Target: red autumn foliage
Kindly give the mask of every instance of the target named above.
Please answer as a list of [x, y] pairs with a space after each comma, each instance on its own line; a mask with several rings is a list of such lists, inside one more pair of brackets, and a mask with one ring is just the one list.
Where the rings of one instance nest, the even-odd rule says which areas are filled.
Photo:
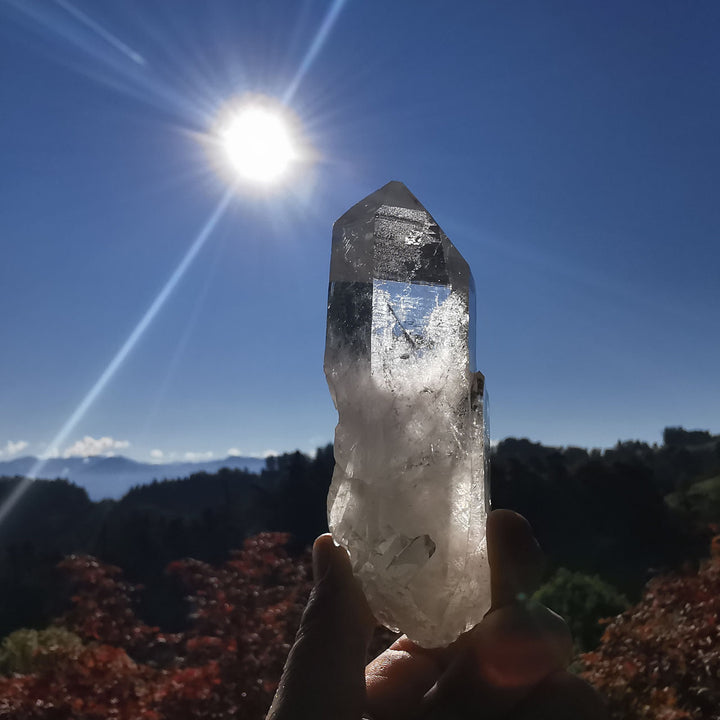
[[[233, 553], [230, 560], [217, 569], [195, 560], [188, 560], [172, 563], [167, 570], [178, 577], [189, 590], [193, 608], [192, 627], [184, 636], [184, 646], [178, 650], [184, 666], [191, 670], [204, 669], [205, 677], [176, 675], [175, 681], [199, 685], [196, 693], [180, 690], [167, 695], [162, 704], [163, 718], [262, 718], [267, 710], [278, 683], [284, 662], [296, 632], [311, 585], [309, 578], [309, 554], [299, 561], [290, 558], [284, 550], [288, 535], [264, 533], [245, 541], [243, 549]], [[212, 691], [201, 697], [200, 690], [204, 684], [211, 686]]]
[[158, 683], [161, 673], [147, 666], [136, 664], [122, 649], [99, 644], [84, 647], [75, 654], [60, 658], [43, 672], [0, 679], [0, 717], [16, 720], [64, 720], [71, 717], [80, 720], [99, 720], [106, 718], [149, 720], [162, 720], [156, 709], [162, 696], [162, 684]]
[[163, 647], [170, 640], [177, 640], [174, 636], [162, 635], [157, 627], [150, 627], [136, 617], [133, 607], [138, 594], [142, 587], [128, 583], [122, 579], [121, 568], [101, 563], [92, 556], [70, 555], [57, 565], [69, 579], [76, 593], [71, 597], [72, 608], [59, 622], [85, 640], [99, 642], [124, 649], [137, 660], [149, 659], [156, 650]]
[[[192, 614], [188, 630], [170, 636], [144, 624], [133, 612], [133, 601], [138, 589], [122, 580], [120, 569], [104, 565], [90, 557], [71, 557], [61, 563], [76, 588], [71, 611], [61, 620], [66, 627], [81, 636], [85, 644], [42, 659], [34, 673], [0, 678], [0, 720], [105, 720], [225, 720], [231, 718], [261, 720], [269, 706], [309, 590], [309, 554], [295, 560], [286, 553], [287, 535], [263, 534], [250, 539], [219, 569], [193, 559], [172, 563], [167, 569], [187, 587]], [[614, 720], [681, 720], [687, 718], [720, 719], [720, 538], [715, 538], [712, 557], [696, 574], [662, 576], [651, 581], [641, 602], [609, 624], [597, 651], [583, 655], [585, 677], [609, 698]]]
[[76, 588], [71, 611], [61, 621], [80, 636], [87, 644], [72, 653], [65, 653], [32, 674], [0, 678], [0, 718], [19, 720], [97, 720], [108, 718], [123, 720], [220, 720], [240, 717], [252, 720], [263, 718], [278, 682], [286, 656], [297, 629], [310, 586], [308, 578], [309, 554], [294, 560], [285, 551], [288, 535], [265, 533], [249, 539], [220, 569], [192, 559], [173, 563], [167, 568], [187, 586], [192, 613], [188, 631], [170, 636], [144, 624], [133, 612], [133, 599], [139, 588], [122, 581], [120, 570], [86, 556], [72, 556], [61, 563]]
[[614, 720], [681, 720], [692, 718], [720, 719], [720, 536], [713, 541], [711, 558], [694, 574], [660, 576], [649, 582], [641, 602], [618, 617], [608, 625], [597, 650], [582, 656], [587, 670], [582, 675], [608, 697]]

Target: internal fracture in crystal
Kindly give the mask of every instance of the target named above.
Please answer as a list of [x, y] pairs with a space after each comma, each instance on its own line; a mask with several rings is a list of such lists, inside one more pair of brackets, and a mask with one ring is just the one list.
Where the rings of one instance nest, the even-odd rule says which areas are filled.
[[392, 181], [354, 206], [334, 223], [324, 370], [339, 417], [335, 435], [335, 469], [328, 499], [329, 524], [336, 542], [345, 547], [376, 618], [390, 628], [406, 633], [412, 640], [426, 647], [445, 645], [480, 621], [488, 608], [490, 593], [485, 534], [489, 498], [487, 488], [487, 434], [484, 377], [475, 371], [474, 282], [467, 263], [426, 210], [402, 183]]

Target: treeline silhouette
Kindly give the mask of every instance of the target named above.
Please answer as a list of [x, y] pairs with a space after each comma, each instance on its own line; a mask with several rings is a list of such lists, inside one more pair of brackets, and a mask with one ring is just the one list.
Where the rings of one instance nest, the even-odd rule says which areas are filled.
[[[313, 458], [298, 452], [268, 458], [261, 474], [227, 469], [133, 488], [119, 501], [90, 502], [86, 491], [63, 480], [35, 481], [0, 526], [0, 638], [17, 628], [42, 628], [61, 613], [67, 592], [54, 566], [69, 553], [85, 553], [122, 568], [127, 578], [145, 586], [140, 614], [147, 622], [172, 632], [185, 626], [187, 612], [174, 581], [163, 570], [171, 561], [188, 557], [219, 564], [248, 537], [263, 531], [289, 532], [298, 553], [326, 529], [325, 500], [334, 465], [332, 445], [317, 450]], [[548, 574], [559, 567], [599, 576], [634, 599], [650, 574], [696, 561], [706, 552], [713, 522], [720, 522], [720, 435], [667, 427], [660, 447], [634, 441], [620, 442], [608, 451], [548, 447], [519, 438], [501, 441], [492, 454], [491, 483], [493, 506], [514, 509], [528, 517], [548, 558]], [[22, 478], [0, 478], [0, 504], [13, 490]]]

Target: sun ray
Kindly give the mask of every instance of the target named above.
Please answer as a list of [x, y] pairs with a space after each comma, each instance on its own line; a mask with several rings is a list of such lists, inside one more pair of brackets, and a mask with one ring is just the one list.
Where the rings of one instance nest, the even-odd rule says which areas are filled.
[[141, 54], [134, 50], [100, 24], [66, 0], [56, 0], [56, 3], [83, 24], [95, 32], [107, 42], [130, 59], [140, 65], [146, 65], [146, 60]]
[[296, 73], [282, 98], [283, 104], [288, 105], [290, 104], [302, 80], [312, 65], [314, 61], [322, 49], [339, 15], [347, 0], [333, 0], [325, 15], [321, 24], [300, 64]]
[[[2, 0], [14, 10], [21, 22], [34, 24], [49, 37], [58, 39], [65, 45], [91, 58], [93, 62], [87, 62], [85, 58], [76, 58], [70, 53], [63, 53], [55, 58], [74, 72], [123, 94], [184, 119], [183, 126], [187, 120], [204, 125], [214, 103], [208, 98], [202, 98], [200, 90], [196, 88], [193, 92], [181, 89], [158, 73], [141, 53], [67, 0], [57, 0], [51, 3], [28, 3], [21, 0]], [[94, 42], [93, 36], [101, 37], [105, 44]]]
[[[180, 262], [130, 334], [97, 380], [55, 436], [49, 447], [58, 449], [63, 445], [120, 367], [155, 318], [217, 225], [227, 208], [234, 193], [234, 188], [230, 187], [223, 196], [207, 220]], [[4, 520], [32, 483], [39, 475], [47, 463], [48, 457], [38, 459], [27, 475], [0, 506], [0, 524]]]

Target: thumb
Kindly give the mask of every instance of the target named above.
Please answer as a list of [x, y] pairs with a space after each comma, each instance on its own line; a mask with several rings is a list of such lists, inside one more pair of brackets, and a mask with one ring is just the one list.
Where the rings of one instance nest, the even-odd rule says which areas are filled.
[[268, 715], [268, 720], [359, 720], [365, 700], [365, 684], [364, 671], [367, 648], [375, 623], [359, 585], [353, 576], [347, 552], [342, 548], [335, 545], [330, 535], [323, 535], [316, 540], [313, 549], [313, 570], [315, 581], [295, 642], [290, 652], [279, 686]]

